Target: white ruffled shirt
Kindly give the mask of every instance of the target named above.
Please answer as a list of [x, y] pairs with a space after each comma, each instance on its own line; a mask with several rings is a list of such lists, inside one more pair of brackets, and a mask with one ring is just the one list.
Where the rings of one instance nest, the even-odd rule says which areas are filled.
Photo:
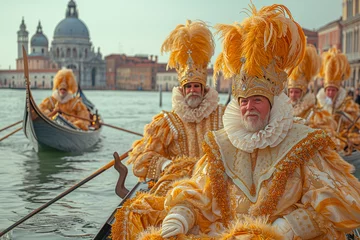
[[58, 90], [54, 90], [52, 94], [52, 95], [59, 103], [63, 104], [67, 102], [73, 98], [74, 98], [74, 95], [70, 93], [68, 93], [68, 95], [63, 99], [61, 99], [60, 94], [59, 96]]
[[286, 136], [288, 132], [292, 127], [293, 123], [293, 108], [288, 97], [283, 92], [279, 96], [274, 96], [274, 103], [270, 113], [270, 119], [268, 124], [264, 129], [257, 132], [250, 132], [244, 128], [242, 124], [239, 120], [241, 117], [241, 110], [239, 105], [237, 99], [233, 99], [228, 105], [225, 111], [223, 118], [224, 129], [226, 132], [230, 141], [234, 147], [251, 154], [256, 148], [263, 149], [269, 146], [274, 147], [278, 145]]
[[206, 88], [207, 93], [205, 95], [200, 105], [196, 108], [192, 108], [185, 102], [185, 98], [182, 92], [182, 88], [178, 87], [174, 87], [172, 93], [172, 109], [183, 121], [188, 122], [194, 122], [199, 123], [205, 118], [209, 117], [209, 116], [218, 106], [218, 92], [212, 88]]

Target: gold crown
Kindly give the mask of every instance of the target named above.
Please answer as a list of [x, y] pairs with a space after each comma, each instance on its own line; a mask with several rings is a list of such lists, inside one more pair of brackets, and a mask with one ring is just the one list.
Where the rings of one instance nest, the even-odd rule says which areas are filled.
[[[274, 62], [265, 69], [263, 69], [263, 77], [249, 76], [245, 71], [241, 71], [241, 73], [234, 78], [232, 89], [232, 94], [235, 99], [242, 98], [247, 98], [252, 96], [259, 95], [264, 96], [269, 99], [270, 103], [273, 104], [273, 97], [279, 95], [283, 91], [284, 87], [284, 83], [286, 82], [287, 76], [286, 72], [282, 71], [278, 73], [275, 72]], [[243, 57], [241, 61], [244, 61]]]
[[287, 88], [289, 89], [293, 88], [297, 88], [302, 90], [302, 96], [304, 96], [307, 91], [308, 87], [309, 84], [318, 73], [320, 69], [321, 65], [321, 57], [317, 54], [317, 50], [316, 49], [313, 45], [309, 44], [308, 44], [306, 48], [306, 50], [304, 58], [301, 62], [293, 71], [288, 80], [288, 84]]
[[193, 60], [191, 56], [192, 51], [188, 49], [188, 58], [187, 63], [185, 67], [180, 66], [176, 69], [178, 73], [178, 77], [180, 84], [180, 86], [184, 86], [186, 84], [191, 82], [198, 83], [199, 83], [205, 86], [206, 85], [207, 75], [207, 67], [197, 66], [195, 65]]
[[178, 73], [178, 80], [181, 87], [188, 83], [192, 82], [199, 83], [205, 86], [207, 79], [207, 66], [214, 52], [214, 42], [212, 34], [205, 23], [201, 21], [194, 22], [187, 20], [185, 25], [178, 25], [170, 34], [164, 42], [161, 48], [161, 52], [170, 52], [170, 55], [167, 67], [170, 68], [175, 68]]
[[349, 78], [350, 74], [350, 65], [348, 61], [346, 56], [337, 49], [335, 47], [330, 49], [322, 54], [322, 58], [323, 62], [319, 75], [324, 78], [324, 88], [331, 86], [337, 88], [338, 90], [341, 86], [342, 81], [346, 80]]
[[216, 26], [218, 33], [222, 33], [223, 44], [223, 48], [222, 52], [217, 59], [214, 66], [214, 73], [223, 72], [225, 78], [231, 78], [235, 76], [232, 93], [235, 98], [244, 97], [244, 98], [256, 95], [261, 95], [268, 98], [271, 104], [273, 104], [274, 96], [278, 96], [283, 91], [287, 78], [287, 73], [290, 73], [301, 61], [304, 56], [306, 41], [305, 36], [299, 24], [294, 21], [289, 10], [283, 5], [276, 4], [264, 7], [258, 11], [253, 3], [251, 4], [249, 12], [253, 14], [247, 18], [241, 23], [236, 23], [232, 25], [222, 24]]

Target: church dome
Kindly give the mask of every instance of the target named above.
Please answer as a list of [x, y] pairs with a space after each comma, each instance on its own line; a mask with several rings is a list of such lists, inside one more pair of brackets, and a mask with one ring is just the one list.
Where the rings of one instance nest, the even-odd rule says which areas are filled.
[[40, 21], [39, 22], [36, 33], [32, 36], [31, 41], [31, 46], [34, 47], [48, 47], [48, 41], [47, 37], [43, 34], [42, 29], [42, 27]]
[[75, 2], [72, 0], [69, 1], [66, 13], [66, 18], [59, 22], [55, 29], [54, 34], [54, 39], [57, 38], [62, 38], [66, 37], [75, 38], [89, 38], [89, 33], [88, 29], [84, 23], [78, 18], [78, 11], [77, 11]]

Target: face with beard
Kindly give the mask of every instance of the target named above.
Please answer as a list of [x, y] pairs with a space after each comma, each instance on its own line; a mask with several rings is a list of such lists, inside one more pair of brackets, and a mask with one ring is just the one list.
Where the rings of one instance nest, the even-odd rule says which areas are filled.
[[63, 82], [61, 82], [58, 88], [58, 93], [61, 99], [63, 100], [68, 94], [67, 86], [66, 81], [65, 83], [63, 79]]
[[189, 83], [184, 86], [185, 100], [185, 101], [191, 108], [195, 108], [199, 106], [203, 99], [202, 89], [202, 85], [199, 83]]
[[257, 132], [265, 128], [269, 121], [270, 111], [271, 108], [270, 103], [266, 97], [260, 96], [252, 96], [248, 98], [240, 98], [239, 101], [241, 112], [241, 116], [240, 120], [242, 124], [248, 131], [253, 132]]
[[298, 88], [290, 88], [288, 91], [288, 95], [290, 99], [293, 106], [300, 101], [302, 94], [302, 90]]

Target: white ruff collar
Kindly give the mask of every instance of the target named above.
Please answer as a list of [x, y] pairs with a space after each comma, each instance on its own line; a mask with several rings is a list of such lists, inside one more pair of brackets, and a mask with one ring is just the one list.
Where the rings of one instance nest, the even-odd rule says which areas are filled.
[[205, 118], [206, 118], [217, 108], [218, 104], [218, 92], [211, 88], [208, 88], [208, 90], [199, 106], [196, 108], [192, 108], [186, 103], [182, 92], [182, 88], [178, 87], [174, 87], [172, 93], [172, 109], [183, 121], [188, 122], [194, 122], [199, 123]]
[[[335, 100], [335, 104], [334, 108], [337, 109], [340, 107], [346, 97], [346, 90], [342, 87], [340, 87], [338, 95]], [[320, 89], [316, 97], [319, 102], [320, 106], [323, 107], [327, 105], [328, 105], [326, 101], [326, 94], [324, 88], [323, 88], [321, 89]], [[330, 112], [332, 112], [331, 110]]]
[[302, 113], [315, 105], [315, 96], [314, 94], [309, 92], [296, 104], [295, 103], [294, 110], [294, 116], [298, 116]]
[[270, 118], [269, 123], [264, 129], [257, 132], [250, 132], [244, 128], [239, 119], [242, 117], [240, 108], [237, 99], [233, 99], [228, 105], [223, 116], [223, 120], [224, 128], [232, 145], [241, 150], [250, 153], [252, 153], [256, 148], [263, 149], [269, 146], [274, 147], [278, 145], [286, 136], [288, 132], [292, 127], [293, 123], [293, 109], [289, 99], [284, 93], [274, 97], [274, 103], [270, 113]]
[[63, 99], [62, 100], [57, 90], [56, 90], [54, 91], [53, 91], [52, 95], [59, 103], [63, 104], [67, 102], [73, 98], [74, 97], [72, 93], [71, 95], [70, 93]]

